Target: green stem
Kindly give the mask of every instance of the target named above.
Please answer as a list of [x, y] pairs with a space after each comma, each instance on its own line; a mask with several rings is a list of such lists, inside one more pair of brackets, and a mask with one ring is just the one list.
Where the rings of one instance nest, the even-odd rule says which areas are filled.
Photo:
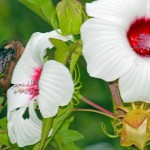
[[109, 115], [100, 111], [90, 109], [86, 109], [74, 108], [73, 111], [87, 112], [92, 112], [96, 113], [107, 116], [108, 117], [113, 118], [114, 120], [115, 117], [111, 115]]
[[46, 140], [48, 136], [49, 132], [51, 129], [53, 121], [53, 118], [43, 118], [43, 126], [41, 139], [40, 143], [39, 148], [38, 150], [43, 150], [45, 145]]

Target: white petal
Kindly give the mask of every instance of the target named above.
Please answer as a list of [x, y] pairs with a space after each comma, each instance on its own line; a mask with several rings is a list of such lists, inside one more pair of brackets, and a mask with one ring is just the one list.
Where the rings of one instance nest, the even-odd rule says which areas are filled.
[[134, 61], [136, 55], [131, 48], [129, 44], [126, 36], [126, 32], [121, 28], [118, 26], [111, 23], [93, 18], [89, 20], [85, 23], [84, 23], [81, 29], [81, 36], [83, 43], [83, 56], [84, 56], [87, 63], [87, 66], [88, 72], [91, 76], [96, 77], [103, 79], [107, 81], [112, 81], [117, 79], [131, 67]]
[[30, 102], [30, 98], [28, 94], [25, 93], [15, 92], [15, 89], [16, 88], [12, 87], [8, 89], [7, 94], [8, 107], [8, 111], [11, 111], [17, 108], [23, 107], [24, 106], [28, 106]]
[[74, 87], [72, 79], [70, 74], [67, 68], [63, 65], [62, 64], [55, 61], [49, 61], [45, 63], [43, 69], [40, 79], [39, 84], [39, 89], [38, 104], [42, 115], [46, 118], [56, 115], [59, 106], [64, 106], [68, 104], [71, 100], [74, 89]]
[[146, 13], [146, 17], [148, 17], [149, 19], [150, 15], [150, 1], [148, 0], [147, 0], [147, 4]]
[[17, 64], [14, 70], [14, 72], [12, 78], [12, 83], [15, 84], [19, 84], [24, 83], [31, 82], [31, 76], [33, 75], [33, 71], [34, 69], [39, 67], [43, 65], [43, 57], [45, 54], [45, 50], [48, 48], [52, 48], [53, 46], [50, 42], [49, 38], [55, 38], [60, 39], [65, 41], [68, 40], [68, 37], [64, 37], [59, 34], [55, 31], [51, 31], [53, 32], [43, 33], [34, 33], [31, 37], [25, 49], [23, 54]]
[[91, 3], [87, 3], [86, 6], [86, 10], [89, 16], [95, 17], [96, 18], [103, 19], [108, 21], [113, 22], [127, 29], [133, 20], [134, 21], [136, 18], [141, 17], [145, 17], [147, 4], [147, 0], [99, 0]]
[[[18, 110], [16, 110], [9, 115], [8, 118], [8, 132], [10, 140], [13, 144], [16, 143], [19, 147], [23, 147], [28, 145], [32, 145], [38, 142], [41, 138], [42, 124], [41, 120], [38, 119], [35, 112], [33, 103], [32, 102], [29, 108], [29, 113], [30, 117], [25, 119], [23, 117], [24, 112], [25, 114], [26, 107], [23, 107]], [[51, 134], [51, 130], [49, 135], [50, 136]]]
[[121, 76], [119, 80], [119, 87], [121, 95], [122, 98], [124, 102], [142, 101], [150, 102], [150, 90], [149, 92], [150, 86], [150, 70], [149, 68], [150, 64], [150, 60], [145, 58], [138, 58], [135, 62], [135, 63], [128, 71], [128, 72]]

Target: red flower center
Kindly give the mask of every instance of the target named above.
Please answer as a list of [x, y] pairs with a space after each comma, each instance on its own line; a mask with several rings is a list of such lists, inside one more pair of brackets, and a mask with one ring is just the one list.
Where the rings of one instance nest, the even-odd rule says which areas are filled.
[[150, 18], [140, 18], [142, 19], [138, 19], [132, 23], [127, 33], [127, 36], [130, 44], [132, 48], [138, 55], [145, 56], [150, 56]]
[[41, 67], [34, 69], [34, 73], [32, 77], [32, 82], [28, 87], [29, 94], [31, 95], [31, 99], [39, 94], [39, 91], [38, 84], [42, 71], [42, 67]]

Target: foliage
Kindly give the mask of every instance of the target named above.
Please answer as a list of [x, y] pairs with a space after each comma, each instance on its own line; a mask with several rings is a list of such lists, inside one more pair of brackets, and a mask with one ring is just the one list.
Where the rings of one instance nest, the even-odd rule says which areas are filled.
[[69, 127], [71, 123], [72, 122], [74, 121], [74, 117], [72, 117], [66, 120], [58, 131], [53, 139], [53, 144], [55, 147], [55, 142], [60, 144], [58, 144], [58, 148], [56, 145], [56, 149], [72, 150], [81, 150], [80, 148], [76, 146], [74, 142], [78, 141], [79, 140], [83, 139], [83, 135], [79, 133], [80, 132], [74, 130], [70, 130]]

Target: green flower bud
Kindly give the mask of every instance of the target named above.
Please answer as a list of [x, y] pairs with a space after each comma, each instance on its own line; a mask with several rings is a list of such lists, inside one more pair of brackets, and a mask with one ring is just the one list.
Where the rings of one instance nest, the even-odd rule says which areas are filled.
[[83, 10], [82, 4], [76, 0], [61, 0], [63, 1], [59, 2], [56, 9], [57, 9], [57, 14], [59, 23], [59, 27], [64, 35], [77, 34], [81, 33], [80, 32], [80, 28], [83, 22], [84, 22], [85, 14]]

